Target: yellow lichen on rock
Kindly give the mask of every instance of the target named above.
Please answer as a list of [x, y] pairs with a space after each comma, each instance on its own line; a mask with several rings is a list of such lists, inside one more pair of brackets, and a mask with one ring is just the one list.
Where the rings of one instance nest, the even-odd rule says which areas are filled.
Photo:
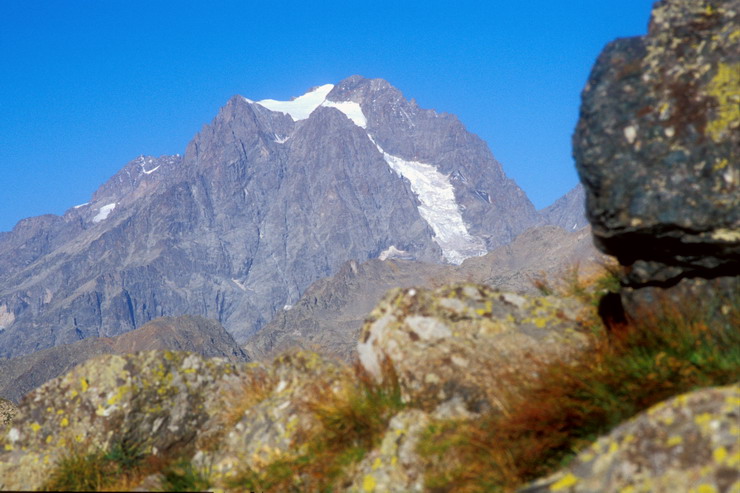
[[737, 132], [740, 131], [740, 64], [730, 64], [720, 63], [716, 74], [707, 87], [709, 95], [713, 97], [717, 103], [715, 110], [716, 116], [707, 123], [706, 132], [715, 142], [719, 142], [733, 133], [737, 136]]

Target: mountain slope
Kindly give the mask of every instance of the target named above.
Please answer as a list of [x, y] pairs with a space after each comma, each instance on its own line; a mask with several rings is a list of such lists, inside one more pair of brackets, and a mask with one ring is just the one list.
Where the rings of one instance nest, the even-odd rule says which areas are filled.
[[223, 327], [215, 321], [193, 316], [181, 316], [179, 317], [165, 317], [154, 320], [137, 329], [113, 338], [89, 338], [70, 344], [61, 345], [24, 356], [7, 360], [0, 360], [0, 396], [18, 402], [22, 396], [49, 380], [63, 374], [91, 358], [103, 354], [124, 354], [159, 349], [190, 351], [205, 357], [221, 357], [233, 362], [246, 361], [247, 357]]
[[62, 217], [46, 216], [24, 220], [11, 232], [0, 235], [0, 356], [20, 355], [94, 336], [116, 336], [158, 317], [193, 313], [218, 320], [241, 342], [257, 331], [287, 304], [295, 303], [312, 282], [337, 272], [345, 262], [397, 255], [433, 263], [457, 263], [510, 241], [514, 236], [539, 220], [536, 210], [515, 183], [506, 177], [483, 141], [468, 132], [454, 116], [420, 108], [385, 81], [352, 76], [336, 85], [322, 86], [291, 102], [253, 101], [235, 95], [189, 144], [183, 157], [139, 158], [131, 162], [94, 194], [90, 203], [67, 211]]
[[592, 243], [590, 227], [571, 234], [556, 226], [542, 226], [531, 229], [517, 237], [511, 244], [496, 249], [483, 256], [469, 259], [459, 266], [431, 264], [399, 259], [382, 261], [376, 258], [363, 263], [348, 261], [336, 275], [318, 281], [311, 285], [295, 305], [287, 307], [245, 344], [244, 348], [252, 359], [266, 359], [295, 346], [349, 359], [353, 357], [360, 328], [370, 311], [389, 290], [396, 287], [433, 286], [463, 282], [483, 283], [501, 290], [538, 294], [533, 281], [544, 278], [556, 283], [569, 268], [577, 268], [581, 275], [590, 276], [608, 262], [605, 256], [599, 254]]
[[585, 190], [582, 184], [579, 184], [565, 195], [557, 200], [549, 206], [539, 211], [542, 216], [545, 223], [558, 226], [569, 231], [576, 231], [586, 226], [589, 224], [585, 214]]

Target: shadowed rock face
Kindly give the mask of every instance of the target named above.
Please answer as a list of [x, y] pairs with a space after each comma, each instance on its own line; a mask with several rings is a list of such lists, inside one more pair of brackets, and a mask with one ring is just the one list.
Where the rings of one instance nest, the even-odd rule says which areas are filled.
[[583, 92], [580, 118], [574, 137], [574, 153], [579, 173], [586, 189], [587, 211], [597, 246], [605, 252], [617, 257], [627, 268], [625, 283], [634, 287], [650, 284], [671, 285], [686, 277], [734, 276], [740, 274], [740, 53], [738, 46], [740, 7], [737, 1], [717, 1], [663, 0], [655, 5], [648, 34], [644, 37], [618, 40], [608, 45], [599, 58]]

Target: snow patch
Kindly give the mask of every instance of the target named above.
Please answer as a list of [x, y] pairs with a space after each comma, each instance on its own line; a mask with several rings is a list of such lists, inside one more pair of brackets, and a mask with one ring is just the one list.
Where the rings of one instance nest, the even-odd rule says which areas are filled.
[[280, 101], [269, 99], [258, 101], [256, 103], [270, 110], [288, 114], [295, 121], [303, 120], [309, 117], [311, 113], [325, 101], [327, 95], [333, 88], [334, 84], [325, 84], [314, 89], [290, 101]]
[[236, 279], [233, 278], [231, 279], [241, 290], [246, 291], [247, 291], [247, 289], [245, 285], [243, 283]]
[[[144, 164], [140, 164], [143, 173], [144, 173], [148, 175], [156, 171], [162, 165], [159, 165], [154, 168], [150, 170], [146, 170]], [[151, 162], [151, 161], [152, 160], [148, 161]]]
[[369, 136], [392, 170], [409, 181], [412, 190], [418, 197], [420, 204], [418, 208], [421, 217], [427, 222], [434, 232], [434, 240], [440, 247], [446, 260], [453, 264], [459, 265], [467, 258], [484, 255], [487, 251], [483, 240], [470, 234], [465, 226], [459, 206], [456, 201], [454, 194], [454, 189], [447, 175], [440, 173], [433, 165], [415, 161], [408, 161], [401, 158], [387, 153]]
[[106, 219], [116, 206], [116, 203], [112, 203], [104, 206], [100, 208], [98, 214], [91, 220], [95, 223], [101, 222]]
[[281, 144], [285, 143], [290, 138], [289, 136], [281, 137], [280, 137], [275, 134], [275, 137], [274, 142]]
[[283, 309], [284, 311], [288, 311], [292, 309], [293, 307], [293, 305], [287, 304], [285, 305], [284, 305]]
[[74, 209], [78, 209], [83, 207], [89, 205], [89, 203], [82, 203], [84, 204], [80, 204], [73, 207]]
[[367, 121], [359, 103], [349, 101], [345, 102], [337, 102], [326, 100], [320, 106], [336, 108], [348, 117], [356, 125], [364, 129], [367, 127]]
[[400, 250], [393, 245], [381, 252], [378, 258], [382, 261], [392, 258], [404, 257], [409, 252], [402, 250]]
[[4, 305], [0, 305], [0, 332], [4, 331], [6, 327], [9, 327], [15, 320], [15, 315], [6, 304], [2, 304]]

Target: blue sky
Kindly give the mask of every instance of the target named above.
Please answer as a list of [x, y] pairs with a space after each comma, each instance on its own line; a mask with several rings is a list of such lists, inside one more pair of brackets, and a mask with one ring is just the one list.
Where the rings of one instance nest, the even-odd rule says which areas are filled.
[[353, 74], [386, 79], [423, 107], [456, 114], [470, 131], [485, 139], [509, 176], [515, 179], [539, 209], [549, 204], [578, 183], [571, 156], [570, 139], [577, 118], [580, 93], [594, 61], [604, 44], [618, 37], [645, 34], [652, 0], [408, 1], [236, 1], [0, 0], [0, 231], [9, 231], [20, 218], [47, 213], [59, 214], [70, 207], [87, 201], [98, 186], [135, 156], [183, 153], [188, 141], [215, 116], [219, 108], [235, 93], [254, 99], [290, 99], [319, 84], [334, 83]]

